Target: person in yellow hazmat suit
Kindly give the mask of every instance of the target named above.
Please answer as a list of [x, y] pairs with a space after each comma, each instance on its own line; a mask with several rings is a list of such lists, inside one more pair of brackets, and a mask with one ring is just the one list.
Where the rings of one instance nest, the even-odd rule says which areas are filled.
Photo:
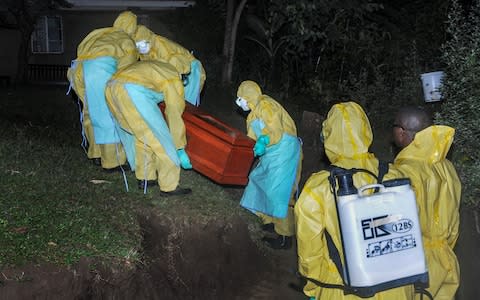
[[114, 123], [105, 101], [104, 93], [107, 82], [116, 71], [137, 61], [138, 53], [133, 38], [137, 25], [137, 16], [131, 12], [126, 11], [119, 14], [111, 27], [97, 29], [92, 31], [82, 40], [77, 49], [77, 57], [68, 70], [67, 75], [70, 84], [82, 103], [83, 107], [81, 111], [82, 133], [84, 140], [81, 144], [84, 148], [88, 146], [86, 150], [88, 159], [92, 159], [94, 163], [106, 169], [113, 169], [123, 165], [126, 161], [125, 153], [115, 129]]
[[263, 94], [257, 83], [248, 80], [242, 82], [238, 88], [236, 104], [246, 111], [250, 111], [246, 121], [247, 135], [256, 141], [253, 151], [255, 156], [259, 157], [259, 162], [249, 175], [249, 181], [244, 191], [241, 201], [241, 206], [259, 215], [263, 222], [265, 230], [273, 229], [278, 236], [274, 237], [267, 236], [262, 239], [271, 247], [275, 249], [289, 249], [292, 244], [292, 237], [295, 233], [293, 212], [294, 198], [301, 172], [302, 151], [300, 141], [297, 137], [297, 130], [294, 122], [286, 110], [276, 101], [268, 95]]
[[[331, 239], [338, 250], [340, 256], [343, 260], [343, 251], [335, 201], [328, 178], [330, 174], [330, 170], [323, 170], [311, 175], [304, 186], [295, 207], [297, 243], [299, 273], [303, 276], [319, 282], [334, 285], [343, 285], [343, 278], [329, 254], [327, 239]], [[368, 150], [373, 140], [373, 135], [368, 118], [360, 105], [354, 102], [344, 102], [333, 105], [322, 125], [322, 134], [325, 152], [332, 165], [346, 169], [359, 168], [378, 174], [379, 160]], [[343, 290], [330, 287], [323, 287], [311, 280], [307, 280], [303, 290], [306, 295], [312, 299], [364, 299], [352, 294], [345, 295]], [[369, 299], [401, 300], [414, 298], [414, 289], [412, 285], [408, 285], [379, 292]], [[356, 186], [376, 183], [376, 179], [369, 174], [362, 172], [353, 174], [353, 179]]]
[[416, 197], [424, 247], [429, 273], [429, 291], [435, 299], [454, 299], [456, 291], [459, 285], [459, 265], [453, 249], [456, 243], [459, 233], [459, 209], [461, 194], [461, 183], [453, 165], [446, 157], [454, 138], [455, 128], [439, 125], [433, 125], [429, 114], [419, 107], [403, 107], [397, 112], [393, 128], [393, 134], [394, 142], [401, 150], [395, 158], [391, 171], [398, 171], [404, 177], [410, 178]]
[[[157, 180], [162, 196], [189, 194], [192, 189], [179, 187], [180, 175], [180, 166], [187, 170], [192, 168], [189, 157], [184, 149], [187, 143], [185, 126], [182, 117], [185, 106], [185, 101], [183, 97], [183, 87], [181, 79], [175, 68], [168, 63], [157, 61], [139, 61], [118, 71], [110, 80], [107, 85], [106, 92], [107, 103], [117, 123], [117, 129], [125, 149], [130, 166], [135, 172], [140, 188], [146, 193], [147, 187]], [[165, 104], [165, 119], [158, 105], [162, 100]]]
[[170, 64], [176, 68], [179, 74], [181, 74], [184, 85], [185, 100], [190, 103], [196, 106], [200, 105], [200, 94], [203, 88], [206, 77], [205, 71], [200, 61], [189, 51], [177, 43], [163, 36], [156, 34], [143, 25], [139, 25], [135, 35], [135, 40], [140, 53], [140, 60], [158, 60], [166, 62]]

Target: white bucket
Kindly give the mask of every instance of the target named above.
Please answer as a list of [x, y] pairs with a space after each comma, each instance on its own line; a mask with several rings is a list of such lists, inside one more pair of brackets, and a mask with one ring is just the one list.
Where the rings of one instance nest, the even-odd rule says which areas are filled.
[[442, 96], [440, 92], [441, 82], [444, 75], [444, 71], [436, 71], [438, 72], [433, 72], [421, 74], [421, 77], [424, 95], [425, 102], [434, 102], [442, 100]]

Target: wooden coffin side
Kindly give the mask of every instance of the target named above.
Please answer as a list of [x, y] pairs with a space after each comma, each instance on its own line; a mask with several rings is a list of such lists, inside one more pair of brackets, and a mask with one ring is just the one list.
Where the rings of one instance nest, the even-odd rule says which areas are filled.
[[194, 106], [190, 104], [187, 104], [183, 116], [184, 121], [189, 122], [203, 128], [219, 138], [232, 145], [237, 145], [242, 146], [249, 147], [253, 148], [254, 142], [253, 140], [237, 129], [233, 128], [220, 120], [205, 112], [199, 108]]
[[250, 172], [254, 159], [253, 151], [252, 148], [238, 147], [234, 147], [231, 152], [223, 176], [223, 180], [227, 184], [246, 185], [248, 182], [248, 176]]
[[[219, 184], [234, 185], [246, 185], [248, 181], [248, 175], [254, 159], [253, 150], [255, 141], [237, 129], [233, 128], [207, 113], [196, 107], [187, 103], [182, 117], [185, 123], [187, 139], [187, 145], [185, 149], [189, 156], [194, 170], [204, 175]], [[163, 113], [164, 110], [164, 102], [159, 105]]]
[[198, 124], [189, 122], [188, 119], [185, 119], [188, 143], [186, 149], [192, 163], [193, 168], [200, 173], [208, 177], [217, 183], [221, 184], [244, 185], [248, 182], [248, 176], [253, 160], [253, 156], [252, 147], [248, 147], [240, 145], [233, 145], [213, 134], [205, 128], [198, 126]]

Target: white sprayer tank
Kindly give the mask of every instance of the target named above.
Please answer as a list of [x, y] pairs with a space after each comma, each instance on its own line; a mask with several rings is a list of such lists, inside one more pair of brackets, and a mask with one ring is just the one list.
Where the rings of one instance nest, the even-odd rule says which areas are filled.
[[[393, 287], [420, 281], [428, 281], [428, 273], [424, 253], [415, 196], [408, 179], [385, 181], [383, 185], [375, 184], [365, 186], [359, 189], [357, 194], [338, 197], [338, 210], [344, 249], [346, 280], [348, 285], [356, 287], [384, 286]], [[380, 188], [380, 192], [365, 196], [366, 191], [374, 188]]]

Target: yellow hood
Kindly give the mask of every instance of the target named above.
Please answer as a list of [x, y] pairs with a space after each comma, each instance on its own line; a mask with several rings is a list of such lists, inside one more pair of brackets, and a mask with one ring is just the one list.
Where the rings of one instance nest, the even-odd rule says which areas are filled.
[[132, 39], [137, 29], [137, 16], [131, 12], [130, 11], [121, 12], [114, 22], [113, 25], [114, 28], [124, 30], [122, 31], [126, 32]]
[[394, 163], [400, 163], [404, 160], [409, 159], [417, 159], [426, 160], [432, 164], [445, 159], [452, 144], [455, 132], [455, 129], [451, 127], [442, 125], [433, 125], [417, 133], [416, 134], [414, 139], [410, 145], [402, 150], [397, 156]]
[[254, 81], [246, 80], [248, 81], [243, 81], [240, 85], [237, 91], [237, 97], [239, 97], [243, 98], [248, 102], [248, 106], [253, 110], [258, 103], [261, 95], [262, 95], [262, 92], [260, 88], [257, 83], [253, 82]]
[[343, 102], [345, 103], [335, 104], [330, 110], [325, 121], [323, 123], [322, 132], [324, 139], [324, 144], [325, 152], [331, 163], [333, 164], [342, 157], [353, 158], [358, 158], [367, 153], [370, 146], [373, 140], [373, 135], [369, 121], [363, 109], [356, 102]]
[[155, 34], [149, 29], [146, 26], [142, 25], [138, 25], [135, 34], [134, 38], [135, 42], [138, 42], [144, 40], [148, 41], [151, 43], [152, 43], [155, 36]]
[[151, 49], [149, 53], [141, 56], [141, 60], [158, 60], [166, 62], [174, 66], [180, 74], [186, 74], [190, 73], [191, 62], [195, 59], [188, 50], [176, 43], [162, 36], [156, 34], [146, 27], [140, 24], [135, 35], [135, 42], [143, 40], [150, 42]]

